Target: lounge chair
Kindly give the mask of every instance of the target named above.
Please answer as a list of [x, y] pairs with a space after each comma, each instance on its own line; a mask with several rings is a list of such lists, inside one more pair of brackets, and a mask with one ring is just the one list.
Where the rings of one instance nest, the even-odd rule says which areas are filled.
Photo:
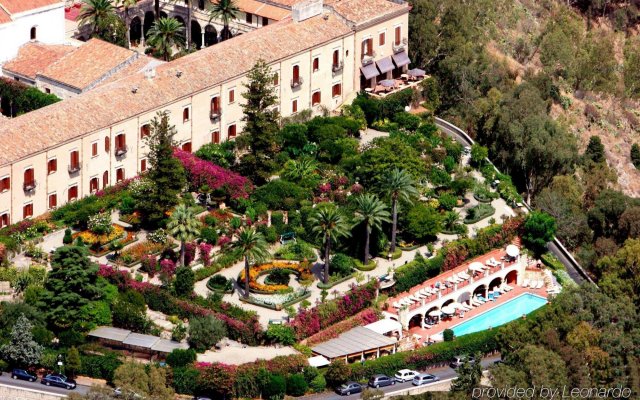
[[488, 299], [489, 301], [493, 301], [495, 300], [494, 295], [491, 291], [489, 294], [488, 292]]
[[512, 289], [513, 291], [513, 287], [509, 286], [511, 285], [505, 284], [504, 287], [507, 292], [511, 291]]
[[403, 307], [397, 302], [395, 302], [392, 304], [394, 308], [397, 308], [398, 309]]
[[473, 307], [477, 307], [482, 304], [478, 302], [474, 299], [476, 298], [472, 298], [470, 301], [470, 303]]
[[493, 296], [494, 294], [494, 299], [496, 299], [500, 297], [500, 292], [496, 289], [495, 291], [494, 289]]
[[486, 303], [486, 299], [483, 298], [485, 297], [480, 296], [476, 296], [476, 301], [480, 303], [481, 304], [482, 304]]
[[463, 303], [462, 305], [463, 309], [466, 309], [464, 310], [469, 311], [473, 309], [473, 307], [468, 304]]
[[528, 279], [524, 279], [524, 280], [521, 286], [527, 288], [525, 287], [529, 287], [530, 283], [530, 280]]

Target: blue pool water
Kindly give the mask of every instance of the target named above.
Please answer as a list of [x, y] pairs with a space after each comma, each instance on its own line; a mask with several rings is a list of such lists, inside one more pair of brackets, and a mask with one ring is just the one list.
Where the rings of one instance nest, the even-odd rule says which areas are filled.
[[539, 308], [547, 303], [547, 299], [528, 293], [515, 298], [488, 311], [482, 314], [472, 318], [452, 328], [455, 336], [460, 336], [488, 329], [490, 327], [497, 327], [520, 317], [524, 314], [527, 314]]

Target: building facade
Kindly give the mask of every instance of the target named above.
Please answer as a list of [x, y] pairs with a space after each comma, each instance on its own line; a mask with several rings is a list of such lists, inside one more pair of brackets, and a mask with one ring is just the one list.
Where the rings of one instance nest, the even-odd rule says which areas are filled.
[[[159, 111], [168, 111], [177, 131], [175, 139], [184, 150], [195, 151], [204, 144], [232, 140], [242, 132], [242, 96], [247, 73], [258, 60], [266, 61], [274, 73], [274, 89], [278, 96], [280, 113], [285, 117], [310, 108], [319, 114], [323, 109], [334, 110], [361, 90], [363, 61], [361, 57], [362, 41], [382, 32], [392, 33], [399, 26], [402, 32], [407, 32], [409, 7], [406, 3], [383, 0], [330, 0], [328, 4], [317, 1], [292, 4], [292, 17], [231, 39], [189, 55], [100, 86], [78, 96], [0, 123], [0, 227], [42, 214], [66, 203], [89, 195], [104, 187], [144, 172], [148, 166], [144, 137], [149, 134], [150, 123]], [[383, 55], [393, 54], [393, 40], [386, 40], [376, 48]], [[407, 66], [394, 66], [394, 75]]]

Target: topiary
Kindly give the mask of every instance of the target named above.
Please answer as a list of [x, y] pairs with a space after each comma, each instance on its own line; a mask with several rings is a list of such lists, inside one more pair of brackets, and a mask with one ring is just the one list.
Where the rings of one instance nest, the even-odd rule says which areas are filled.
[[286, 381], [286, 393], [291, 396], [297, 397], [305, 394], [308, 388], [308, 385], [304, 378], [303, 374], [293, 374], [289, 375]]
[[309, 384], [310, 389], [315, 393], [319, 393], [324, 391], [327, 385], [326, 379], [325, 379], [324, 375], [319, 374], [314, 378], [313, 378]]
[[446, 343], [447, 342], [453, 341], [454, 337], [454, 333], [453, 330], [449, 329], [445, 329], [443, 332], [443, 339]]
[[192, 363], [196, 360], [196, 354], [195, 350], [191, 349], [175, 349], [167, 355], [166, 360], [167, 364], [174, 368], [179, 367], [183, 367], [188, 365]]
[[63, 244], [68, 245], [72, 243], [73, 241], [71, 228], [66, 228], [65, 231], [63, 239]]

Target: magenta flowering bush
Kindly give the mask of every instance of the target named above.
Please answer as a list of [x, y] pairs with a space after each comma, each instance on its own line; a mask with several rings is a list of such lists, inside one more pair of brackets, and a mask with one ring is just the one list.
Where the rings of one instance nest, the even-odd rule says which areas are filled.
[[174, 156], [181, 162], [187, 173], [192, 187], [197, 188], [206, 185], [213, 190], [222, 190], [230, 197], [234, 199], [241, 198], [247, 198], [254, 187], [248, 179], [240, 175], [216, 165], [211, 162], [201, 159], [189, 152], [186, 152], [179, 149], [174, 149]]
[[213, 248], [213, 246], [212, 245], [205, 242], [204, 242], [199, 245], [200, 257], [200, 259], [205, 267], [207, 267], [211, 265], [211, 252]]
[[161, 279], [165, 282], [169, 282], [175, 274], [176, 266], [175, 262], [169, 259], [165, 259], [160, 262], [160, 271]]
[[377, 311], [371, 308], [367, 308], [352, 317], [339, 322], [334, 325], [322, 330], [311, 336], [307, 339], [305, 344], [308, 346], [312, 346], [337, 337], [341, 334], [355, 327], [369, 324], [375, 322], [380, 319], [380, 317]]
[[221, 247], [223, 247], [231, 242], [231, 238], [225, 235], [222, 235], [218, 240], [217, 245]]

